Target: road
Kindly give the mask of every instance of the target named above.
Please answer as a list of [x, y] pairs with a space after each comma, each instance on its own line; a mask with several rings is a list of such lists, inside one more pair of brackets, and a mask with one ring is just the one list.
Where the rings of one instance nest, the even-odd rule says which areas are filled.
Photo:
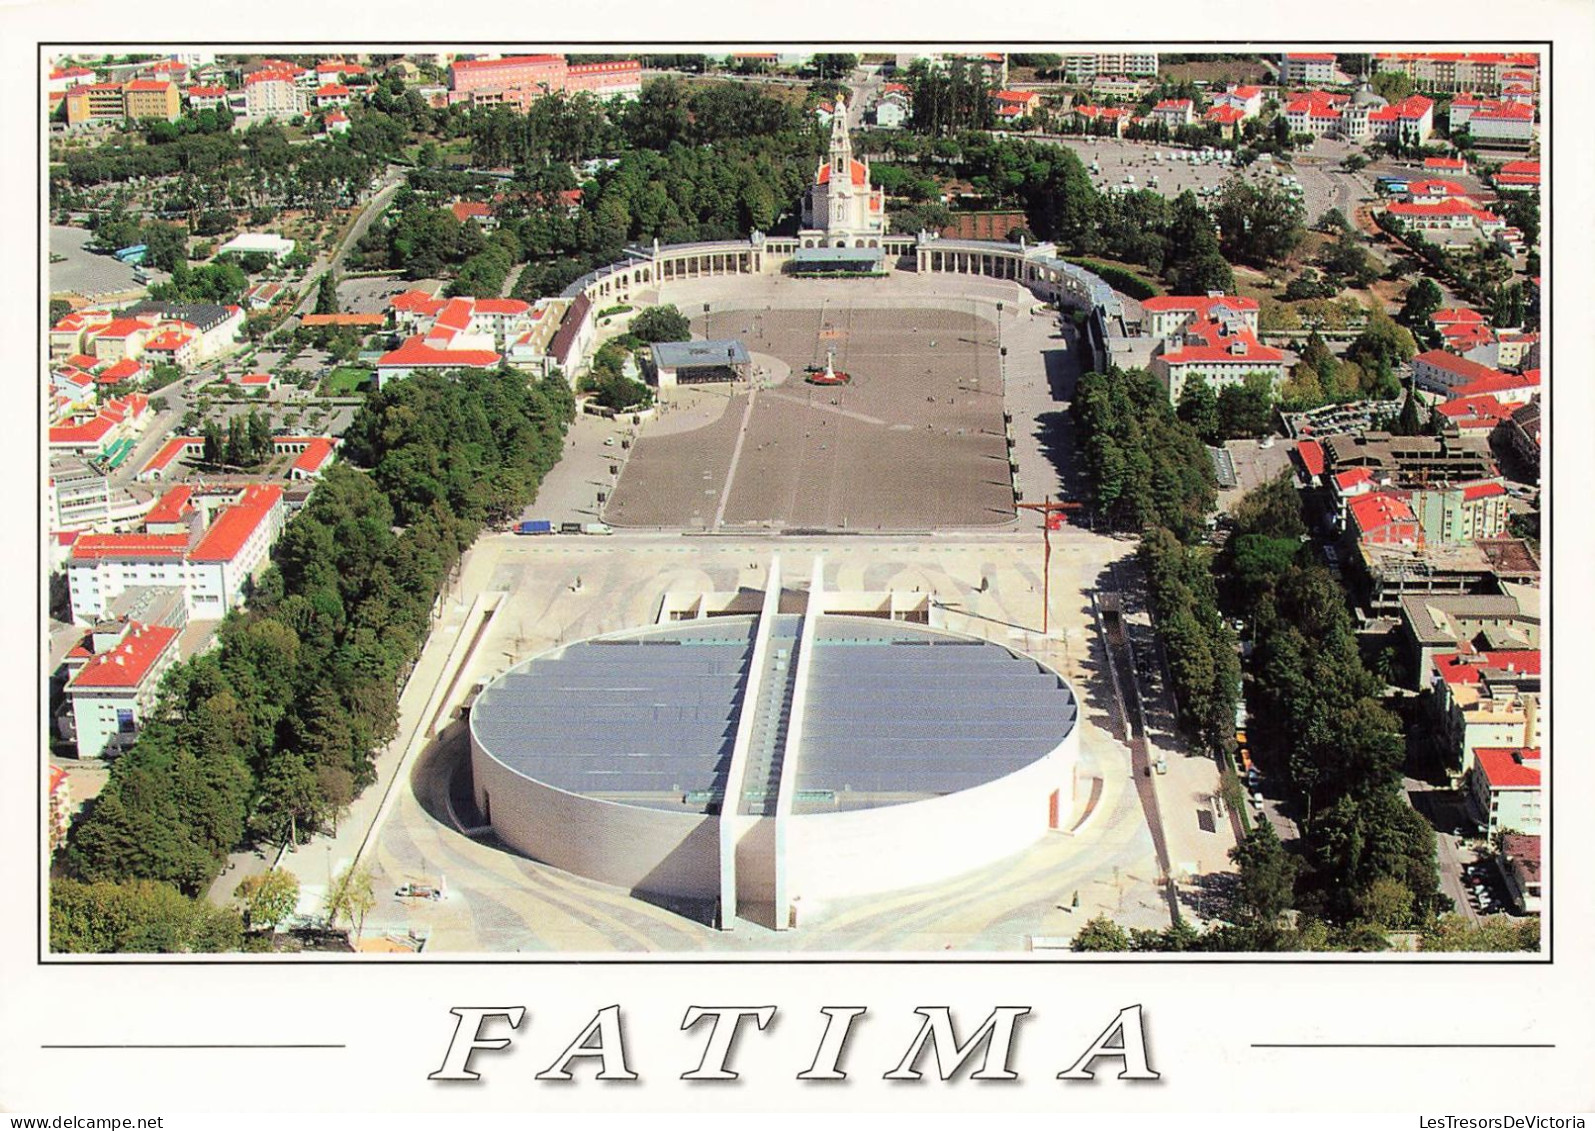
[[302, 295], [291, 316], [295, 318], [313, 308], [321, 276], [330, 270], [336, 274], [340, 272], [349, 252], [358, 243], [374, 220], [384, 211], [398, 189], [405, 181], [405, 167], [389, 165], [384, 173], [379, 190], [367, 201], [328, 263], [324, 264], [318, 259], [306, 276]]
[[[1153, 770], [1151, 752], [1122, 609], [1113, 607], [1120, 604], [1121, 593], [1116, 589], [1110, 592], [1098, 591], [1098, 599], [1105, 646], [1112, 672], [1112, 682], [1124, 733], [1122, 739], [1130, 748], [1132, 775], [1150, 832], [1161, 877], [1166, 879], [1172, 875], [1170, 856], [1155, 785], [1152, 779]], [[1169, 908], [1171, 926], [1179, 921], [1180, 915], [1177, 893], [1172, 882], [1162, 884]]]

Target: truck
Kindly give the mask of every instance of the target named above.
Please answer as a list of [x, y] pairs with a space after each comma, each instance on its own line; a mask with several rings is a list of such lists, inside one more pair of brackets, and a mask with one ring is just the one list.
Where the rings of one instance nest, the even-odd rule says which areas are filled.
[[553, 534], [553, 523], [548, 520], [529, 520], [518, 523], [514, 532], [519, 535]]
[[589, 535], [609, 535], [613, 533], [612, 528], [607, 524], [600, 522], [582, 524], [581, 533]]

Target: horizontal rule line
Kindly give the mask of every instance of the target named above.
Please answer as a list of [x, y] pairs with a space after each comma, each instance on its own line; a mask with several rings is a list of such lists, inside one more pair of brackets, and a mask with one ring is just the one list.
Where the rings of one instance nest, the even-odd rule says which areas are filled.
[[98, 1049], [171, 1049], [175, 1050], [212, 1049], [339, 1049], [347, 1047], [343, 1044], [319, 1044], [217, 1043], [201, 1044], [195, 1043], [173, 1044], [122, 1043], [118, 1044], [41, 1044], [41, 1049], [91, 1050]]
[[1448, 1049], [1505, 1049], [1509, 1048], [1536, 1049], [1556, 1048], [1556, 1044], [1548, 1043], [1253, 1043], [1250, 1048], [1313, 1049], [1361, 1048], [1366, 1049], [1420, 1049], [1425, 1048]]

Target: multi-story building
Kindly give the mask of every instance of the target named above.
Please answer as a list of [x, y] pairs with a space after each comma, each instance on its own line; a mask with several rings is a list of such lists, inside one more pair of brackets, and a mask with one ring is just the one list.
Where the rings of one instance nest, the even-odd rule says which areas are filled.
[[1243, 118], [1252, 118], [1260, 115], [1263, 103], [1263, 88], [1256, 85], [1231, 85], [1224, 92], [1213, 96], [1214, 106], [1230, 106], [1242, 112]]
[[296, 69], [276, 69], [256, 71], [244, 77], [245, 115], [250, 122], [287, 119], [305, 115], [309, 108], [308, 93], [298, 79], [299, 73], [308, 73], [314, 80], [314, 72], [302, 72]]
[[1333, 475], [1350, 468], [1364, 467], [1372, 470], [1377, 478], [1403, 486], [1414, 486], [1437, 481], [1460, 482], [1492, 477], [1496, 471], [1487, 440], [1479, 438], [1438, 436], [1395, 436], [1387, 432], [1365, 431], [1327, 436], [1321, 441], [1329, 470]]
[[1162, 100], [1155, 104], [1148, 116], [1150, 121], [1163, 125], [1171, 130], [1194, 123], [1194, 104], [1190, 98]]
[[1475, 751], [1476, 761], [1468, 776], [1467, 801], [1470, 816], [1482, 826], [1488, 838], [1505, 831], [1531, 835], [1540, 834], [1542, 802], [1540, 749], [1536, 748], [1514, 747], [1480, 747]]
[[1502, 836], [1496, 860], [1513, 905], [1520, 914], [1539, 914], [1541, 910], [1541, 839], [1539, 835], [1508, 832]]
[[[283, 524], [282, 488], [274, 484], [255, 484], [227, 497], [208, 528], [200, 530], [197, 516], [178, 508], [175, 516], [157, 508], [157, 528], [168, 533], [84, 534], [74, 542], [66, 570], [74, 620], [91, 623], [105, 615], [111, 603], [129, 587], [158, 586], [182, 589], [188, 616], [203, 619], [219, 619], [240, 603], [244, 582], [264, 561]], [[187, 507], [200, 500], [183, 499]]]
[[68, 125], [74, 126], [87, 124], [120, 122], [126, 118], [125, 100], [121, 83], [91, 83], [71, 87], [66, 92], [65, 99]]
[[1513, 53], [1398, 52], [1375, 54], [1373, 61], [1376, 72], [1396, 72], [1406, 74], [1420, 90], [1445, 93], [1455, 93], [1468, 91], [1499, 92], [1510, 75], [1515, 77], [1510, 81], [1521, 82], [1526, 74], [1531, 82], [1537, 82], [1539, 55], [1531, 53]]
[[197, 112], [208, 109], [216, 110], [227, 106], [229, 93], [228, 88], [221, 85], [196, 85], [188, 88], [184, 93], [191, 108]]
[[1404, 669], [1416, 679], [1432, 670], [1435, 655], [1455, 652], [1461, 647], [1523, 651], [1539, 649], [1541, 621], [1537, 588], [1509, 584], [1501, 594], [1448, 594], [1416, 593], [1401, 598], [1399, 637]]
[[1541, 748], [1548, 713], [1541, 697], [1541, 654], [1538, 649], [1482, 651], [1469, 646], [1461, 651], [1434, 655], [1428, 681], [1437, 718], [1434, 734], [1442, 750], [1450, 755], [1461, 774], [1473, 770], [1478, 748]]
[[1071, 52], [1064, 54], [1062, 66], [1065, 81], [1072, 83], [1088, 83], [1100, 75], [1119, 75], [1143, 77], [1158, 75], [1159, 58], [1156, 52], [1132, 51], [1128, 52]]
[[1420, 528], [1429, 542], [1462, 544], [1506, 534], [1509, 516], [1507, 492], [1499, 479], [1417, 489], [1410, 494], [1410, 505], [1417, 515]]
[[539, 97], [554, 93], [590, 93], [602, 98], [635, 98], [640, 93], [642, 72], [639, 61], [628, 60], [570, 65], [562, 54], [512, 56], [492, 59], [457, 60], [449, 66], [447, 102], [475, 105], [510, 104], [524, 109]]
[[56, 531], [85, 530], [107, 525], [111, 519], [112, 498], [108, 476], [90, 467], [81, 459], [69, 456], [51, 459], [49, 478], [51, 510], [50, 529]]
[[1204, 321], [1235, 322], [1254, 332], [1258, 330], [1259, 302], [1254, 299], [1211, 292], [1204, 296], [1157, 296], [1141, 302], [1145, 317], [1144, 332], [1155, 338], [1167, 338], [1178, 334], [1194, 323]]
[[1500, 434], [1512, 451], [1538, 482], [1541, 457], [1541, 414], [1539, 397], [1536, 393], [1531, 401], [1514, 411], [1500, 429]]
[[142, 721], [154, 706], [160, 679], [177, 659], [177, 629], [127, 621], [96, 625], [93, 634], [95, 656], [82, 665], [67, 684], [66, 691], [73, 718], [79, 759], [113, 757], [134, 743]]
[[1309, 85], [1335, 82], [1337, 78], [1336, 66], [1337, 56], [1333, 53], [1285, 52], [1280, 57], [1280, 80], [1283, 85]]
[[1349, 95], [1313, 90], [1290, 97], [1285, 106], [1284, 113], [1292, 134], [1311, 134], [1316, 137], [1339, 136], [1343, 127], [1343, 109], [1350, 101]]
[[1190, 323], [1179, 335], [1154, 348], [1150, 370], [1163, 383], [1172, 402], [1179, 402], [1187, 382], [1200, 378], [1216, 389], [1244, 384], [1246, 378], [1255, 374], [1266, 374], [1272, 389], [1277, 390], [1289, 375], [1286, 355], [1281, 351], [1261, 344], [1252, 330], [1240, 323], [1212, 321]]
[[151, 119], [174, 121], [181, 116], [181, 102], [177, 83], [168, 79], [135, 79], [124, 86], [125, 116], [136, 121]]
[[1450, 103], [1450, 128], [1454, 134], [1465, 128], [1476, 144], [1484, 146], [1526, 148], [1533, 143], [1535, 135], [1534, 106], [1518, 102], [1485, 100], [1470, 96], [1459, 96]]
[[1420, 526], [1416, 515], [1402, 493], [1393, 491], [1371, 491], [1349, 499], [1346, 505], [1348, 534], [1356, 541], [1371, 545], [1416, 545], [1419, 540]]

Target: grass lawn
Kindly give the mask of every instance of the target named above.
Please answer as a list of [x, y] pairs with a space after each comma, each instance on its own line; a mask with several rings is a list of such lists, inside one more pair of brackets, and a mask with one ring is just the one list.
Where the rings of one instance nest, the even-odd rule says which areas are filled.
[[321, 396], [344, 396], [366, 392], [370, 384], [374, 371], [365, 368], [350, 366], [341, 366], [334, 369], [323, 381], [320, 391]]

